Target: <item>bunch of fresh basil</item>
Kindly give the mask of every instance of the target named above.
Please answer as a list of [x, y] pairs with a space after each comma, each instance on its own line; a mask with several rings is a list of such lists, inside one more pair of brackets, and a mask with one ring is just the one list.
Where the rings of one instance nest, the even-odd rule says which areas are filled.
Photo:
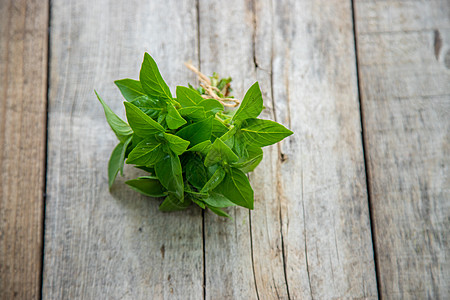
[[119, 143], [112, 152], [108, 165], [109, 185], [112, 185], [119, 171], [123, 173], [124, 161], [148, 172], [149, 176], [144, 176], [125, 182], [133, 189], [145, 195], [153, 197], [166, 197], [159, 207], [161, 211], [185, 210], [193, 202], [203, 209], [207, 208], [221, 216], [228, 216], [221, 208], [237, 205], [253, 210], [254, 194], [246, 173], [254, 170], [264, 157], [261, 148], [278, 142], [293, 133], [276, 122], [257, 118], [263, 109], [263, 101], [258, 83], [254, 84], [247, 92], [238, 110], [229, 112], [224, 110], [224, 106], [219, 101], [212, 99], [204, 99], [199, 91], [191, 87], [177, 86], [175, 99], [162, 77], [155, 62], [149, 54], [145, 53], [140, 73], [139, 80], [126, 79], [114, 81], [127, 101], [124, 102], [128, 123], [119, 118], [96, 93], [104, 109], [107, 121], [118, 138]]

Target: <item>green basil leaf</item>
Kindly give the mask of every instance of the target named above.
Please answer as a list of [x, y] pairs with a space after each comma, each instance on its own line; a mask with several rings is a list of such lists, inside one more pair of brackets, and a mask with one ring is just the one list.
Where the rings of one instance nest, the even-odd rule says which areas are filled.
[[126, 143], [119, 143], [114, 149], [111, 154], [108, 164], [108, 181], [110, 189], [112, 185], [113, 184], [118, 173], [120, 171], [123, 176], [123, 167], [126, 151], [126, 150], [132, 139], [132, 135], [124, 142]]
[[202, 201], [206, 203], [207, 205], [212, 206], [218, 208], [222, 208], [229, 207], [237, 205], [229, 200], [229, 199], [222, 195], [214, 192], [210, 192], [208, 196], [208, 197], [202, 199]]
[[212, 116], [204, 120], [187, 126], [178, 131], [177, 135], [185, 140], [189, 140], [191, 142], [190, 146], [194, 146], [206, 140], [210, 140], [212, 129]]
[[141, 81], [130, 79], [121, 79], [123, 80], [118, 80], [114, 81], [114, 82], [119, 89], [124, 98], [128, 101], [131, 102], [137, 98], [142, 96], [146, 94], [145, 93], [140, 82]]
[[145, 139], [141, 137], [140, 137], [135, 134], [133, 134], [131, 143], [127, 149], [126, 153], [126, 157], [128, 157], [129, 153], [142, 141]]
[[182, 201], [173, 194], [169, 192], [169, 194], [164, 200], [159, 207], [159, 210], [168, 212], [169, 211], [177, 211], [184, 210], [192, 203], [190, 199], [185, 199], [185, 201]]
[[[222, 167], [218, 167], [217, 169], [211, 177], [205, 184], [202, 188], [201, 191], [201, 192], [206, 193], [214, 189], [222, 182], [225, 177], [226, 173], [224, 169]], [[205, 174], [206, 176], [206, 171]]]
[[225, 85], [231, 82], [232, 80], [232, 78], [230, 77], [226, 78], [222, 78], [218, 84], [217, 87], [220, 91], [221, 90], [225, 87]]
[[248, 150], [248, 157], [242, 158], [237, 162], [233, 164], [233, 167], [240, 169], [242, 172], [247, 173], [253, 171], [259, 164], [263, 158], [263, 152], [261, 148], [255, 147], [249, 147]]
[[208, 194], [206, 193], [197, 192], [192, 190], [185, 190], [185, 194], [186, 192], [190, 197], [190, 199], [195, 199], [193, 198], [198, 199], [203, 198], [208, 196]]
[[230, 163], [236, 162], [239, 159], [237, 155], [220, 139], [216, 139], [207, 155], [206, 155], [204, 164], [208, 167], [220, 162], [224, 161]]
[[155, 174], [154, 168], [145, 166], [134, 166], [137, 168], [145, 171], [151, 174]]
[[175, 197], [183, 201], [184, 197], [184, 185], [180, 160], [178, 156], [173, 153], [168, 153], [162, 160], [155, 164], [155, 171], [157, 176], [162, 184], [169, 192], [173, 192]]
[[164, 158], [165, 154], [162, 143], [154, 137], [150, 137], [145, 139], [136, 146], [130, 153], [126, 162], [128, 164], [133, 164], [145, 166], [152, 166]]
[[251, 86], [244, 97], [244, 98], [238, 109], [234, 115], [232, 121], [244, 120], [250, 118], [256, 118], [261, 112], [263, 108], [263, 101], [260, 89], [258, 82], [257, 82]]
[[201, 190], [207, 181], [208, 177], [207, 172], [203, 164], [203, 162], [198, 155], [193, 155], [187, 162], [185, 166], [185, 172], [186, 180], [193, 186], [199, 190]]
[[215, 118], [213, 120], [213, 126], [212, 131], [213, 143], [216, 138], [219, 138], [228, 132], [228, 127], [225, 125], [220, 121]]
[[194, 198], [190, 199], [200, 207], [203, 209], [207, 208], [206, 207], [205, 203], [204, 203], [201, 201]]
[[218, 215], [219, 216], [230, 218], [231, 218], [230, 216], [219, 208], [215, 207], [212, 206], [207, 204], [206, 206], [214, 213]]
[[106, 104], [101, 98], [96, 91], [94, 91], [98, 99], [103, 107], [106, 118], [108, 123], [113, 131], [116, 135], [120, 142], [124, 143], [133, 132], [129, 125], [124, 121], [117, 116]]
[[179, 114], [183, 117], [187, 118], [195, 122], [201, 121], [205, 119], [206, 117], [206, 115], [203, 107], [185, 107], [187, 108], [182, 108], [178, 110]]
[[161, 100], [154, 99], [150, 99], [147, 95], [143, 95], [143, 96], [138, 97], [131, 101], [130, 102], [136, 106], [147, 115], [156, 120], [159, 115], [164, 109], [165, 103], [163, 104]]
[[172, 103], [167, 103], [167, 111], [166, 122], [169, 128], [172, 129], [176, 129], [187, 123], [185, 119], [181, 117], [177, 110], [173, 105]]
[[184, 87], [180, 86], [177, 86], [176, 90], [177, 100], [181, 105], [183, 107], [188, 107], [195, 106], [204, 100], [198, 92], [189, 88]]
[[293, 132], [287, 129], [282, 125], [276, 122], [269, 120], [251, 118], [246, 120], [243, 124], [241, 129], [242, 137], [246, 140], [248, 144], [253, 145], [258, 147], [262, 147], [274, 144], [282, 140], [289, 135], [293, 134]]
[[232, 149], [234, 146], [234, 139], [235, 141], [234, 135], [235, 135], [237, 131], [237, 127], [232, 127], [234, 128], [229, 129], [225, 134], [220, 137], [220, 138], [226, 145]]
[[214, 99], [206, 99], [197, 104], [199, 105], [197, 106], [203, 107], [207, 115], [213, 115], [224, 110], [224, 108], [222, 104], [218, 101]]
[[247, 148], [247, 144], [240, 131], [238, 131], [234, 136], [234, 149], [238, 156], [243, 157], [249, 156], [248, 155]]
[[127, 141], [125, 141], [125, 142], [122, 149], [120, 165], [120, 173], [123, 177], [123, 169], [125, 157], [126, 157], [128, 148], [132, 141], [132, 137], [131, 135]]
[[114, 149], [111, 154], [108, 165], [108, 177], [109, 187], [111, 188], [119, 172], [120, 168], [120, 160], [123, 147], [124, 143], [119, 143]]
[[131, 127], [136, 134], [142, 137], [146, 137], [160, 132], [164, 132], [166, 130], [161, 125], [148, 116], [137, 107], [131, 103], [125, 101], [124, 104], [126, 109], [126, 113], [128, 121]]
[[209, 151], [212, 145], [210, 140], [206, 140], [206, 141], [199, 143], [196, 145], [188, 149], [187, 151], [195, 152], [199, 152], [204, 154], [206, 155]]
[[172, 96], [169, 88], [163, 79], [159, 71], [156, 63], [151, 56], [147, 53], [145, 53], [143, 62], [141, 67], [140, 74], [140, 81], [143, 89], [150, 98], [153, 98], [165, 100], [168, 102], [172, 102]]
[[158, 178], [153, 176], [143, 176], [135, 179], [126, 181], [125, 183], [129, 185], [132, 189], [145, 195], [152, 197], [162, 197], [167, 195], [166, 190], [161, 184]]
[[177, 136], [170, 134], [164, 133], [164, 137], [168, 143], [169, 147], [176, 155], [180, 155], [185, 152], [190, 143], [190, 142], [183, 139]]
[[158, 117], [157, 122], [162, 126], [166, 126], [163, 124], [167, 123], [165, 121], [167, 114], [168, 113], [163, 111]]
[[253, 190], [246, 175], [238, 169], [231, 167], [227, 173], [224, 179], [217, 187], [214, 191], [221, 194], [227, 198], [232, 202], [236, 204], [246, 208], [253, 209], [254, 195]]

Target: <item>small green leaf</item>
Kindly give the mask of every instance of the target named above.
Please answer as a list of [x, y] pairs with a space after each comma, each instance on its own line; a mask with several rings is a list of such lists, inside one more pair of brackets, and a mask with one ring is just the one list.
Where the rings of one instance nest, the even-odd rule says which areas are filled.
[[234, 142], [235, 138], [234, 137], [237, 131], [237, 127], [232, 127], [223, 135], [220, 138], [228, 147], [233, 148], [234, 146]]
[[229, 199], [222, 195], [214, 192], [210, 192], [208, 196], [208, 197], [202, 199], [202, 201], [206, 203], [208, 205], [219, 208], [223, 208], [237, 205], [229, 200]]
[[248, 155], [247, 150], [247, 144], [240, 131], [239, 131], [235, 134], [234, 139], [234, 149], [238, 156], [242, 157], [246, 157]]
[[224, 162], [231, 163], [238, 161], [238, 156], [220, 139], [216, 139], [214, 143], [212, 145], [210, 150], [206, 156], [204, 164], [208, 167], [220, 162]]
[[227, 198], [232, 202], [236, 204], [253, 210], [254, 194], [252, 189], [247, 176], [243, 172], [238, 169], [234, 168], [230, 168], [226, 175], [224, 179], [218, 186], [214, 191], [218, 192]]
[[218, 84], [217, 87], [220, 91], [221, 90], [225, 87], [225, 85], [231, 82], [232, 80], [232, 78], [230, 77], [226, 78], [222, 78]]
[[162, 143], [154, 137], [148, 137], [139, 143], [130, 153], [126, 162], [128, 164], [133, 164], [145, 166], [153, 166], [162, 159], [166, 155], [163, 150]]
[[195, 152], [199, 152], [204, 154], [206, 155], [209, 151], [212, 145], [210, 140], [206, 140], [206, 141], [199, 143], [196, 145], [188, 149], [187, 151]]
[[211, 206], [207, 204], [206, 206], [214, 213], [218, 215], [219, 216], [230, 218], [231, 218], [230, 216], [219, 208]]
[[169, 88], [163, 79], [160, 73], [156, 63], [151, 56], [147, 53], [145, 53], [143, 62], [141, 67], [140, 74], [140, 81], [143, 89], [150, 98], [153, 98], [165, 100], [168, 102], [172, 102], [172, 96]]
[[190, 142], [183, 139], [177, 136], [170, 134], [164, 133], [164, 138], [167, 140], [169, 147], [175, 154], [180, 155], [185, 152], [190, 143]]
[[222, 122], [215, 118], [213, 120], [213, 126], [212, 133], [213, 141], [217, 138], [219, 138], [228, 132], [228, 127], [222, 123]]
[[154, 168], [145, 166], [134, 166], [137, 168], [145, 171], [151, 174], [155, 174]]
[[177, 86], [176, 90], [177, 100], [181, 105], [183, 107], [188, 107], [195, 106], [204, 100], [198, 92], [189, 88], [184, 87], [180, 86]]
[[124, 121], [117, 116], [106, 104], [101, 98], [95, 90], [95, 93], [98, 99], [103, 107], [104, 111], [107, 121], [119, 140], [119, 141], [124, 142], [128, 139], [129, 135], [131, 135], [133, 132], [129, 125]]
[[213, 115], [224, 110], [224, 108], [222, 104], [218, 101], [214, 99], [206, 99], [197, 104], [199, 105], [197, 106], [203, 107], [207, 115]]
[[108, 177], [109, 187], [111, 188], [119, 171], [123, 169], [123, 165], [125, 154], [126, 148], [131, 140], [131, 136], [125, 143], [119, 143], [114, 149], [111, 154], [108, 164]]
[[164, 200], [159, 207], [159, 210], [168, 212], [171, 211], [176, 211], [185, 210], [192, 203], [190, 199], [185, 199], [185, 201], [182, 201], [173, 194], [169, 192], [169, 194]]
[[259, 164], [263, 158], [263, 152], [261, 148], [255, 147], [249, 147], [248, 150], [248, 156], [244, 158], [242, 158], [237, 162], [233, 164], [233, 168], [234, 167], [239, 169], [245, 173], [252, 172]]
[[185, 193], [187, 193], [190, 197], [192, 199], [196, 198], [197, 199], [203, 198], [208, 196], [208, 194], [206, 193], [197, 192], [190, 189], [186, 190], [185, 188]]
[[206, 207], [205, 203], [204, 203], [201, 201], [194, 198], [190, 199], [196, 204], [203, 209], [207, 208]]
[[151, 118], [156, 119], [160, 113], [164, 110], [165, 103], [163, 104], [161, 100], [154, 99], [150, 99], [147, 95], [143, 95], [143, 96], [138, 97], [131, 101], [131, 103], [138, 107], [138, 108]]
[[249, 145], [260, 147], [271, 145], [278, 142], [290, 135], [294, 133], [287, 129], [282, 125], [276, 122], [268, 120], [258, 119], [252, 118], [246, 120], [243, 124], [241, 129], [241, 133], [243, 137]]
[[179, 113], [182, 117], [187, 118], [195, 122], [201, 121], [205, 119], [206, 117], [206, 115], [203, 107], [185, 107], [187, 108], [182, 108], [178, 110]]
[[142, 96], [146, 94], [145, 93], [140, 82], [141, 81], [130, 79], [121, 79], [123, 80], [118, 80], [114, 81], [114, 82], [119, 89], [124, 98], [128, 101], [131, 102], [137, 98]]
[[261, 93], [258, 82], [252, 85], [245, 95], [243, 100], [238, 109], [234, 115], [232, 120], [235, 121], [244, 120], [250, 118], [256, 118], [261, 112], [263, 108], [263, 101]]
[[185, 165], [185, 172], [186, 180], [193, 186], [199, 190], [201, 190], [207, 181], [208, 176], [205, 168], [203, 164], [203, 162], [198, 155], [192, 155]]
[[164, 127], [163, 127], [158, 123], [148, 116], [137, 107], [131, 103], [127, 102], [124, 102], [127, 118], [130, 125], [134, 132], [138, 135], [145, 138], [156, 133], [163, 132], [165, 131]]
[[166, 122], [167, 124], [170, 129], [176, 129], [187, 123], [185, 119], [181, 117], [177, 110], [173, 105], [172, 103], [167, 103], [167, 111]]
[[125, 142], [122, 149], [120, 165], [119, 171], [120, 169], [120, 173], [123, 177], [123, 169], [125, 157], [126, 157], [128, 148], [132, 141], [132, 137], [134, 136], [130, 136], [128, 140], [126, 141]]
[[170, 153], [167, 155], [155, 165], [155, 171], [157, 176], [160, 180], [162, 184], [169, 192], [173, 192], [175, 197], [183, 201], [184, 197], [184, 187], [181, 164], [179, 157], [173, 153]]
[[119, 172], [120, 166], [120, 159], [123, 147], [123, 143], [119, 143], [114, 149], [111, 154], [108, 165], [108, 177], [109, 187], [111, 188]]
[[212, 129], [212, 117], [208, 117], [210, 118], [204, 120], [187, 126], [178, 131], [177, 135], [185, 140], [189, 140], [191, 142], [190, 146], [194, 146], [206, 140], [210, 140]]
[[135, 179], [126, 181], [125, 183], [129, 185], [132, 189], [150, 197], [162, 197], [166, 195], [166, 190], [161, 184], [158, 178], [153, 176], [143, 176]]
[[164, 110], [158, 117], [157, 122], [161, 125], [163, 126], [166, 122], [165, 121], [167, 114], [166, 110], [165, 112]]
[[211, 177], [205, 184], [201, 190], [201, 192], [206, 193], [214, 189], [222, 182], [225, 177], [226, 173], [224, 169], [222, 167], [218, 167], [217, 169]]

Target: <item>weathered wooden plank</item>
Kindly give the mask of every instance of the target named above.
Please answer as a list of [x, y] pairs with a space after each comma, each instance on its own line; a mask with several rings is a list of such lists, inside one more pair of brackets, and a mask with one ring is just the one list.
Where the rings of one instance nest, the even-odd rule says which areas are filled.
[[312, 1], [282, 2], [261, 1], [214, 3], [200, 1], [200, 57], [202, 70], [206, 73], [214, 71], [233, 76], [235, 93], [239, 98], [253, 82], [258, 80], [262, 86], [266, 109], [262, 116], [266, 118], [274, 118], [296, 132], [280, 146], [266, 148], [264, 161], [250, 178], [255, 191], [255, 210], [249, 218], [239, 209], [231, 209], [234, 220], [220, 220], [207, 212], [205, 216], [205, 250], [206, 298], [210, 299], [222, 295], [243, 299], [266, 298], [296, 299], [346, 297], [377, 298], [377, 293], [370, 230], [359, 112], [351, 8], [348, 2]]
[[[113, 84], [113, 80], [128, 77], [137, 78], [144, 51], [149, 51], [157, 61], [164, 77], [171, 87], [195, 80], [195, 76], [183, 66], [183, 62], [197, 57], [197, 19], [195, 1], [168, 1], [52, 1], [49, 116], [48, 169], [43, 295], [45, 299], [145, 299], [149, 298], [200, 299], [203, 295], [203, 255], [201, 210], [192, 209], [185, 212], [165, 214], [157, 211], [158, 201], [140, 196], [126, 187], [121, 179], [109, 193], [107, 181], [107, 161], [116, 141], [106, 122], [101, 108], [92, 91], [95, 87], [115, 112], [124, 112], [120, 94]], [[129, 178], [136, 173], [128, 167], [125, 172]]]
[[377, 294], [363, 156], [356, 74], [351, 3], [347, 1], [324, 1], [304, 1], [274, 2], [273, 62], [273, 93], [276, 119], [292, 128], [296, 134], [281, 146], [278, 180], [281, 206], [282, 226], [287, 280], [291, 297], [324, 299], [337, 298], [376, 298]]
[[0, 299], [38, 299], [40, 295], [42, 250], [43, 202], [46, 132], [47, 49], [48, 1], [0, 1], [0, 8], [0, 138]]
[[380, 284], [380, 295], [387, 299], [448, 299], [450, 295], [449, 229], [450, 225], [450, 134], [450, 2], [444, 0], [422, 1], [357, 1], [355, 7], [361, 97], [364, 120], [364, 136], [369, 176], [369, 183]]

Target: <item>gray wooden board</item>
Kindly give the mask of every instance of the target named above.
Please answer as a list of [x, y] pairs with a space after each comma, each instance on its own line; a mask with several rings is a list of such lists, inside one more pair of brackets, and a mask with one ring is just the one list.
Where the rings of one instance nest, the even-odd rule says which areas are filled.
[[[279, 195], [282, 206], [283, 234], [287, 280], [293, 298], [376, 298], [377, 294], [370, 227], [358, 100], [351, 3], [347, 1], [325, 1], [293, 1], [289, 3], [275, 2], [274, 10], [275, 14], [273, 38], [273, 91], [276, 119], [292, 128], [297, 133], [287, 142], [283, 143], [280, 149], [284, 163], [280, 162], [279, 179]], [[291, 288], [299, 285], [303, 288]]]
[[272, 2], [261, 1], [214, 3], [200, 0], [200, 58], [202, 71], [209, 74], [213, 71], [234, 77], [235, 95], [241, 99], [246, 90], [256, 79], [261, 83], [266, 108], [262, 117], [274, 118], [293, 130], [295, 134], [277, 147], [266, 148], [264, 161], [250, 178], [255, 191], [255, 211], [249, 216], [240, 208], [229, 210], [234, 220], [222, 220], [209, 213], [205, 213], [205, 250], [206, 298], [213, 299], [220, 295], [227, 298], [260, 299], [347, 298], [376, 298], [377, 294], [370, 228], [358, 100], [351, 6], [349, 2], [311, 1]]
[[446, 0], [420, 1], [363, 1], [355, 0], [355, 9], [361, 94], [364, 122], [366, 151], [380, 284], [380, 295], [387, 299], [450, 299], [450, 246], [449, 242], [450, 212], [450, 2]]
[[[141, 196], [127, 187], [121, 177], [109, 193], [107, 179], [107, 163], [111, 152], [117, 142], [105, 119], [102, 109], [94, 94], [94, 87], [115, 112], [124, 117], [121, 95], [112, 80], [138, 77], [144, 51], [148, 51], [157, 60], [164, 78], [171, 87], [195, 81], [195, 77], [182, 63], [192, 58], [197, 65], [197, 18], [195, 1], [52, 1], [49, 114], [47, 203], [46, 208], [43, 292], [44, 299], [146, 299], [150, 298], [199, 299], [203, 297], [203, 263], [202, 218], [200, 209], [190, 209], [186, 212], [165, 214], [158, 211], [158, 200]], [[126, 178], [131, 178], [138, 172], [126, 167]]]
[[48, 1], [12, 1], [0, 1], [0, 203], [0, 299], [39, 299], [41, 285], [40, 278], [42, 261], [43, 207], [43, 196], [45, 169], [47, 62], [47, 49]]

